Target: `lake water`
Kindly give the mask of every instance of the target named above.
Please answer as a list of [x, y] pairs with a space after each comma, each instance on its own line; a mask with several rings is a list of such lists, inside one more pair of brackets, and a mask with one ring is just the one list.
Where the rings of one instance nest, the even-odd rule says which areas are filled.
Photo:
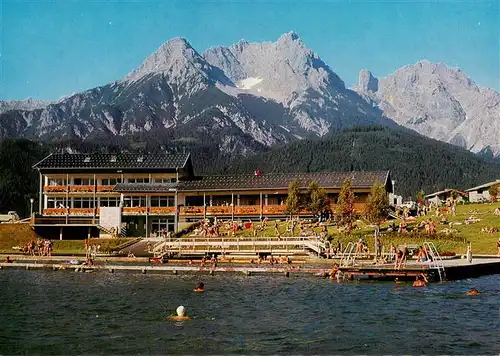
[[[117, 273], [78, 273], [67, 271], [44, 271], [4, 270], [0, 273], [0, 354], [196, 354], [204, 353], [319, 354], [500, 354], [500, 275], [434, 285], [424, 288], [414, 288], [409, 284], [370, 282], [340, 282], [308, 277], [256, 276], [248, 277], [236, 274], [196, 275], [183, 276]], [[186, 322], [170, 322], [165, 318], [183, 304], [193, 319]], [[206, 285], [206, 294], [192, 293], [192, 287], [201, 276]], [[463, 293], [473, 286], [489, 293], [475, 297], [467, 297]]]

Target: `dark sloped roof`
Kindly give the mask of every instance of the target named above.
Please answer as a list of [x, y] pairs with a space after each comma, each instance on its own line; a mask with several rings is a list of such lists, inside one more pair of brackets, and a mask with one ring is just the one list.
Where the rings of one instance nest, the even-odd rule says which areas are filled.
[[263, 189], [267, 188], [274, 189], [280, 189], [287, 188], [292, 180], [297, 180], [301, 188], [307, 188], [312, 181], [316, 181], [321, 187], [328, 188], [341, 188], [345, 179], [351, 179], [353, 187], [360, 188], [370, 188], [374, 183], [378, 181], [385, 184], [389, 175], [388, 171], [380, 172], [331, 172], [309, 173], [275, 173], [263, 174], [259, 176], [252, 174], [225, 176], [210, 176], [204, 177], [200, 180], [193, 180], [181, 182], [179, 190], [189, 191], [218, 189], [216, 190], [247, 189]]
[[93, 154], [77, 154], [65, 153], [63, 154], [51, 154], [33, 166], [33, 168], [42, 169], [135, 169], [139, 168], [144, 169], [168, 169], [183, 168], [187, 164], [190, 154], [133, 154], [129, 153], [113, 154], [91, 153]]
[[116, 191], [127, 192], [165, 192], [177, 187], [179, 191], [200, 191], [223, 190], [266, 189], [287, 189], [290, 183], [293, 179], [297, 180], [302, 188], [307, 188], [314, 179], [321, 187], [328, 188], [336, 188], [340, 189], [345, 179], [351, 179], [353, 187], [358, 188], [369, 188], [377, 181], [386, 185], [389, 177], [389, 171], [381, 171], [379, 172], [333, 172], [311, 173], [278, 173], [262, 174], [260, 177], [253, 174], [248, 174], [225, 176], [207, 176], [197, 180], [180, 181], [177, 183], [159, 183], [155, 184], [141, 183], [130, 183], [118, 184], [115, 188]]
[[177, 183], [120, 183], [115, 186], [114, 190], [120, 192], [167, 192], [171, 189], [176, 189], [178, 185]]
[[425, 196], [425, 198], [430, 198], [441, 195], [453, 192], [457, 193], [465, 197], [469, 196], [467, 195], [469, 194], [456, 189], [448, 189], [448, 188], [441, 191], [435, 192]]
[[500, 184], [500, 179], [487, 183], [471, 188], [464, 191], [466, 192], [469, 192], [482, 189], [488, 188], [491, 186], [498, 184]]

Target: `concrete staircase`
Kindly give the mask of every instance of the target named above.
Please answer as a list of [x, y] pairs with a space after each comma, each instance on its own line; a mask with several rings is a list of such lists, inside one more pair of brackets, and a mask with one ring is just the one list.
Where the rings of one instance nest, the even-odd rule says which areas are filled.
[[317, 237], [209, 237], [185, 237], [174, 240], [162, 240], [153, 245], [150, 251], [156, 258], [170, 257], [175, 256], [184, 256], [203, 255], [212, 253], [223, 254], [227, 256], [246, 255], [254, 256], [260, 253], [276, 255], [309, 255], [318, 256], [326, 250], [328, 243]]

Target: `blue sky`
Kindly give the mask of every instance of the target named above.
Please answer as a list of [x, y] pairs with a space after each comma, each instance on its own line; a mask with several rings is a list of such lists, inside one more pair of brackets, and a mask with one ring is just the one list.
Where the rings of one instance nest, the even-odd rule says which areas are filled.
[[500, 28], [499, 1], [378, 1], [280, 1], [276, 0], [220, 1], [74, 1], [26, 1], [0, 0], [0, 99], [22, 99], [27, 98], [54, 99], [120, 79], [135, 68], [164, 42], [173, 37], [186, 37], [199, 52], [216, 45], [229, 45], [243, 38], [249, 41], [274, 41], [283, 33], [293, 30], [350, 86], [356, 83], [360, 69], [370, 69], [377, 77], [384, 77], [402, 66], [423, 59], [460, 67], [479, 85], [500, 90]]

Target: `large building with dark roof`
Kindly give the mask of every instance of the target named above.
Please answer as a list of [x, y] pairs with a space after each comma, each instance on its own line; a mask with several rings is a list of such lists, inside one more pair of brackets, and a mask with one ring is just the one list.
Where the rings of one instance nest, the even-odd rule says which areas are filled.
[[[256, 219], [285, 217], [285, 202], [290, 181], [296, 180], [304, 192], [312, 181], [316, 181], [327, 193], [332, 203], [336, 202], [338, 194], [344, 181], [350, 178], [356, 197], [355, 209], [362, 210], [373, 183], [382, 182], [389, 194], [393, 189], [389, 171], [369, 172], [274, 173], [265, 173], [230, 175], [195, 176], [190, 154], [66, 154], [50, 154], [34, 166], [40, 176], [39, 211], [35, 219], [35, 229], [49, 229], [58, 228], [59, 238], [81, 236], [70, 228], [87, 228], [86, 237], [109, 233], [131, 236], [150, 236], [161, 231], [176, 231], [183, 223], [208, 217], [217, 217], [225, 219]], [[300, 214], [306, 216], [311, 214], [304, 210]]]

